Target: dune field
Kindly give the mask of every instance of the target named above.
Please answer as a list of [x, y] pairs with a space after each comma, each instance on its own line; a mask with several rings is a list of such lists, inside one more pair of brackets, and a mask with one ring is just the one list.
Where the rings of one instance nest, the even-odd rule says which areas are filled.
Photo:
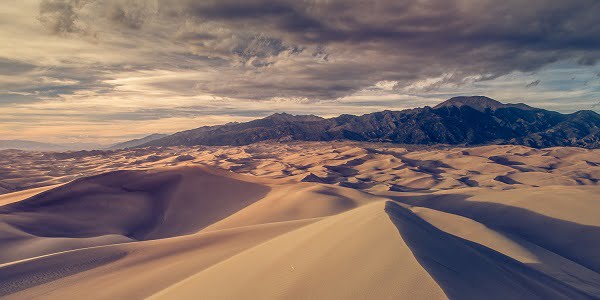
[[539, 149], [507, 145], [472, 147], [427, 147], [341, 142], [266, 142], [246, 146], [208, 147], [172, 147], [52, 153], [0, 150], [0, 298], [14, 299], [444, 299], [592, 299], [600, 297], [600, 150], [562, 147]]

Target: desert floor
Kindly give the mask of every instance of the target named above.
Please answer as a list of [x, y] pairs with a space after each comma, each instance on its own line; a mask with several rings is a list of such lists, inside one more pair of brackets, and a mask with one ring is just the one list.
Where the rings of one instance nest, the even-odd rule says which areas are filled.
[[387, 144], [319, 143], [265, 143], [236, 147], [180, 147], [81, 152], [45, 153], [6, 150], [0, 153], [0, 297], [12, 299], [49, 298], [72, 299], [409, 299], [585, 299], [600, 298], [600, 151], [575, 148], [534, 149], [521, 146], [489, 146], [469, 148], [396, 146]]

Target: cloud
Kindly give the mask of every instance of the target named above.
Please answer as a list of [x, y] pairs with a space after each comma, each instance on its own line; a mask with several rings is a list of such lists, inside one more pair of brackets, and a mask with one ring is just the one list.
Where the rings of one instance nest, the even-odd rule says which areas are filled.
[[541, 80], [537, 79], [539, 80], [536, 80], [527, 84], [526, 87], [527, 88], [529, 88], [538, 86], [541, 82]]
[[59, 34], [68, 33], [79, 32], [83, 30], [76, 24], [78, 18], [77, 11], [83, 7], [89, 1], [83, 0], [42, 0], [39, 5], [39, 19], [51, 32]]
[[35, 69], [35, 65], [15, 60], [5, 59], [1, 57], [0, 58], [0, 70], [2, 70], [2, 75], [18, 75], [29, 72]]
[[[593, 0], [534, 0], [530, 1], [456, 0], [201, 0], [12, 0], [0, 14], [0, 43], [13, 46], [0, 49], [0, 114], [15, 113], [35, 115], [53, 113], [52, 118], [75, 118], [75, 111], [87, 113], [89, 121], [161, 120], [175, 116], [193, 124], [196, 116], [211, 115], [215, 120], [223, 115], [244, 117], [261, 116], [273, 111], [322, 114], [357, 113], [435, 104], [445, 98], [463, 94], [483, 94], [510, 102], [521, 102], [568, 111], [590, 107], [600, 96], [600, 85], [583, 86], [581, 81], [593, 79], [600, 70], [597, 62], [600, 57], [600, 2]], [[77, 115], [77, 122], [86, 122], [85, 116]]]
[[150, 39], [148, 43], [176, 43], [182, 47], [181, 51], [205, 57], [214, 57], [227, 61], [227, 66], [216, 70], [221, 74], [220, 79], [200, 80], [196, 86], [199, 91], [220, 96], [262, 100], [285, 96], [323, 100], [331, 100], [346, 96], [382, 81], [395, 81], [398, 89], [406, 88], [420, 81], [445, 76], [446, 81], [459, 85], [471, 79], [490, 80], [515, 71], [531, 72], [557, 61], [573, 59], [584, 65], [593, 65], [600, 56], [600, 33], [596, 19], [600, 9], [600, 3], [593, 0], [562, 1], [558, 0], [534, 1], [524, 4], [520, 1], [512, 0], [501, 2], [489, 0], [361, 1], [334, 0], [328, 1], [207, 0], [203, 1], [179, 0], [150, 0], [145, 2], [117, 0], [44, 0], [40, 6], [40, 18], [54, 32], [77, 32], [80, 26], [96, 31], [119, 35], [109, 24], [136, 30]]

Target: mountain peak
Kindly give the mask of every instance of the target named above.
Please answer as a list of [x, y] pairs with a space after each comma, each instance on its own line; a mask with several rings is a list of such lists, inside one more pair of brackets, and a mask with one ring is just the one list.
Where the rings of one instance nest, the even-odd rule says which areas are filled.
[[285, 118], [290, 118], [294, 117], [294, 115], [284, 112], [277, 112], [265, 117], [268, 118], [274, 119]]
[[496, 109], [511, 107], [526, 110], [530, 110], [534, 108], [522, 103], [514, 104], [505, 104], [491, 98], [483, 96], [457, 96], [459, 97], [454, 97], [439, 104], [433, 108], [436, 109], [447, 107], [457, 107], [468, 106], [479, 111], [485, 112], [488, 109], [493, 110], [498, 110]]
[[267, 117], [265, 118], [279, 121], [319, 121], [323, 120], [323, 118], [313, 115], [293, 115], [288, 113], [282, 112], [280, 113], [275, 113]]

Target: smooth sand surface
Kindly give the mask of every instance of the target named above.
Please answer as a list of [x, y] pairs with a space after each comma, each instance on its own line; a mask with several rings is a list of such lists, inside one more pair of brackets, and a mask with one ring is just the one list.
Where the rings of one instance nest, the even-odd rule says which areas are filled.
[[[471, 148], [409, 149], [387, 145], [342, 143], [263, 143], [240, 147], [149, 148], [106, 152], [41, 153], [14, 151], [0, 152], [13, 163], [4, 165], [0, 185], [7, 190], [22, 190], [0, 196], [0, 297], [10, 299], [142, 299], [500, 299], [587, 299], [600, 297], [600, 151], [571, 148], [532, 149], [520, 146], [490, 146]], [[177, 160], [180, 155], [190, 155], [194, 159]]]

